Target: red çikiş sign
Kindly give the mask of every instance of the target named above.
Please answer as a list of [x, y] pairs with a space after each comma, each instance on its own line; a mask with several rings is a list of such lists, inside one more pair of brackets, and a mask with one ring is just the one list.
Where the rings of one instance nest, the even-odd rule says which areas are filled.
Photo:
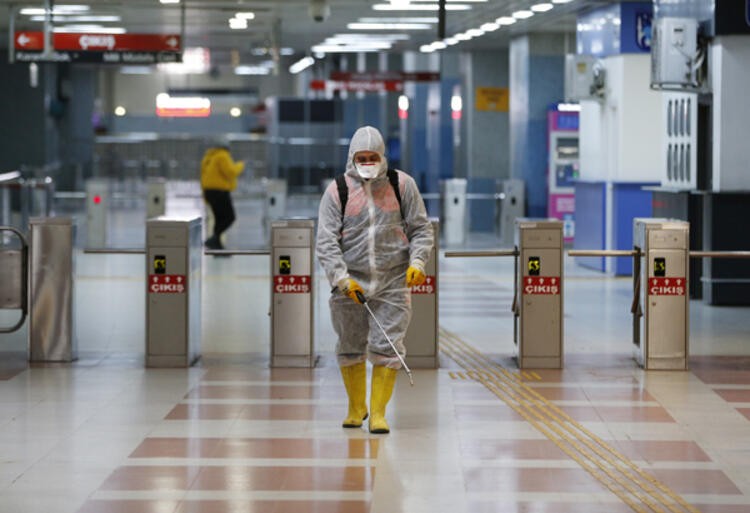
[[685, 288], [686, 282], [685, 278], [679, 277], [672, 277], [668, 278], [662, 277], [652, 277], [648, 279], [648, 292], [649, 296], [656, 296], [669, 295], [684, 296], [686, 292]]
[[[100, 34], [84, 33], [54, 33], [52, 37], [52, 45], [54, 50], [65, 51], [90, 51], [94, 52], [113, 51], [117, 52], [122, 51], [175, 52], [181, 51], [181, 36], [174, 34]], [[15, 50], [34, 51], [42, 51], [44, 47], [44, 32], [15, 32], [14, 44]]]
[[414, 286], [410, 289], [412, 294], [435, 294], [435, 283], [436, 281], [434, 276], [427, 276], [423, 284], [418, 286]]
[[525, 276], [523, 279], [523, 294], [528, 295], [560, 295], [560, 278], [551, 276]]
[[311, 289], [310, 283], [311, 281], [310, 276], [304, 275], [276, 275], [274, 278], [274, 293], [282, 294], [287, 293], [310, 293]]
[[151, 274], [149, 277], [149, 285], [148, 287], [149, 293], [184, 293], [186, 290], [187, 280], [184, 275]]

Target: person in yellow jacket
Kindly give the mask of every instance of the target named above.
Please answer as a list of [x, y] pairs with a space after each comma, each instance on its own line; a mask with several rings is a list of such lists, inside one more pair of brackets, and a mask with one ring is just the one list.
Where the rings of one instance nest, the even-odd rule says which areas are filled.
[[236, 188], [238, 176], [243, 172], [245, 165], [243, 161], [233, 161], [229, 149], [229, 140], [223, 137], [218, 139], [205, 151], [201, 164], [201, 186], [205, 201], [209, 204], [214, 216], [214, 226], [212, 235], [205, 242], [206, 247], [210, 249], [224, 249], [221, 239], [222, 233], [227, 230], [236, 219], [235, 213], [230, 194]]

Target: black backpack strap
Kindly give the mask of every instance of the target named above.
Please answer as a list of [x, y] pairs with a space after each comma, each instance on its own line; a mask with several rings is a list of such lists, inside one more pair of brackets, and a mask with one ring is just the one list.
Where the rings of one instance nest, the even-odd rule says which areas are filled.
[[336, 182], [341, 206], [341, 212], [342, 230], [345, 210], [348, 199], [348, 187], [344, 173], [335, 177]]
[[388, 179], [394, 191], [396, 198], [398, 202], [401, 215], [403, 220], [405, 219], [402, 206], [402, 200], [399, 188], [399, 183], [398, 174], [396, 170], [392, 169], [387, 169], [387, 175]]

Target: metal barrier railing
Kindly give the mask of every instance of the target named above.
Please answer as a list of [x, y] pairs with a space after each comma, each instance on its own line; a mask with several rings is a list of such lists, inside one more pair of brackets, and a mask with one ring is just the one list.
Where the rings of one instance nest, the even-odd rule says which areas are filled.
[[0, 226], [0, 232], [9, 232], [13, 234], [20, 240], [21, 249], [0, 249], [0, 298], [0, 309], [21, 309], [21, 317], [14, 325], [7, 327], [0, 327], [0, 333], [11, 333], [19, 329], [24, 323], [28, 314], [29, 303], [28, 298], [28, 243], [22, 232], [12, 226]]

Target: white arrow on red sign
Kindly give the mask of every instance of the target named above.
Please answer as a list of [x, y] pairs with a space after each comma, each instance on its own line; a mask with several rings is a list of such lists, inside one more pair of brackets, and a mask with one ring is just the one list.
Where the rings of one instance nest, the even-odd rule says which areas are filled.
[[18, 36], [17, 40], [18, 44], [23, 47], [24, 46], [31, 41], [31, 38], [30, 38], [23, 33], [22, 33]]
[[166, 44], [171, 47], [176, 47], [178, 43], [177, 39], [174, 37], [172, 37], [166, 40]]

